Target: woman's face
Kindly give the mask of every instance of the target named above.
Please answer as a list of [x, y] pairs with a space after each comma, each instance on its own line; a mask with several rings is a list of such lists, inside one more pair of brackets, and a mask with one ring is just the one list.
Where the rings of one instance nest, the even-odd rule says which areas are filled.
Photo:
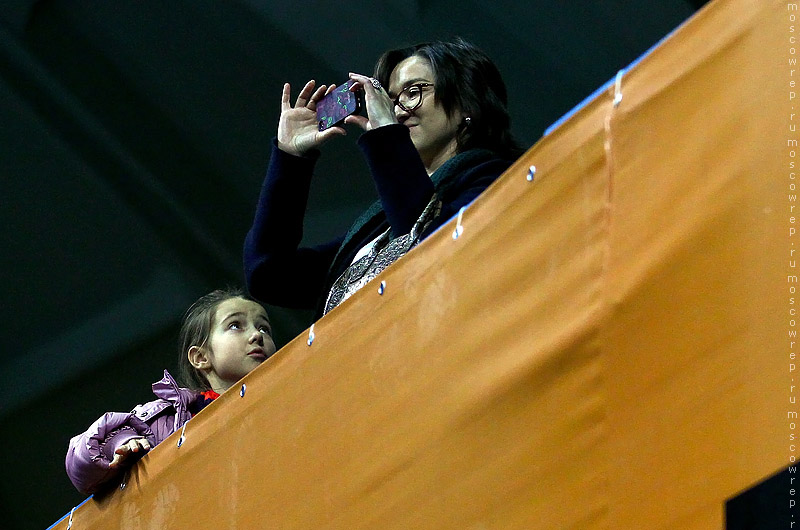
[[[449, 117], [434, 96], [434, 86], [422, 88], [422, 104], [409, 112], [396, 105], [394, 109], [399, 122], [409, 127], [411, 138], [429, 173], [433, 172], [443, 163], [456, 154], [457, 145], [456, 136], [460, 121], [460, 114], [457, 110]], [[388, 92], [393, 100], [402, 90], [417, 83], [434, 83], [435, 79], [431, 66], [426, 58], [419, 56], [411, 56], [398, 64], [391, 73]]]

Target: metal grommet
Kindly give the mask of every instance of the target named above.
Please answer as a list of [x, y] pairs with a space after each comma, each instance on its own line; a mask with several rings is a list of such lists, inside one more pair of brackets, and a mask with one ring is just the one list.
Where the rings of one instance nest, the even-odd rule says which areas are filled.
[[615, 82], [615, 93], [613, 101], [613, 105], [616, 109], [622, 101], [623, 97], [621, 86], [622, 80], [624, 74], [624, 70], [619, 70], [616, 75]]
[[315, 338], [314, 330], [314, 326], [313, 323], [309, 329], [309, 333], [307, 341], [307, 346], [311, 346]]
[[531, 183], [534, 179], [537, 170], [535, 165], [531, 165], [529, 169], [527, 176], [527, 181]]
[[185, 440], [185, 435], [186, 423], [184, 423], [181, 432], [181, 433], [176, 446], [180, 448]]
[[124, 490], [126, 488], [127, 484], [125, 480], [123, 480], [120, 485], [119, 488], [120, 490]]
[[240, 393], [240, 397], [244, 397], [246, 390], [246, 384], [243, 383], [240, 390], [239, 395]]
[[462, 220], [463, 214], [466, 208], [466, 206], [461, 207], [459, 211], [455, 230], [453, 231], [452, 238], [453, 240], [457, 240], [462, 234], [464, 230], [462, 224]]
[[378, 293], [379, 295], [383, 295], [385, 291], [386, 285], [385, 281], [381, 281], [379, 286], [378, 289]]

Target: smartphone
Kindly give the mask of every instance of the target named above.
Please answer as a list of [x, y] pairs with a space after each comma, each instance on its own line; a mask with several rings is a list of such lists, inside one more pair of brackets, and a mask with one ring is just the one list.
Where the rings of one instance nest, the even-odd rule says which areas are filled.
[[354, 82], [353, 80], [348, 80], [347, 82], [333, 90], [317, 103], [316, 112], [320, 131], [323, 131], [331, 127], [339, 125], [346, 117], [352, 114], [358, 114], [361, 110], [363, 105], [361, 100], [363, 96], [361, 91], [355, 92], [349, 91]]

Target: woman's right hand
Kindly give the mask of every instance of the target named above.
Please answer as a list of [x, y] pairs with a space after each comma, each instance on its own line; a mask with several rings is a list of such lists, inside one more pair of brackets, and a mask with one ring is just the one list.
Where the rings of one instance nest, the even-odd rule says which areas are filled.
[[143, 437], [138, 437], [130, 440], [116, 449], [113, 459], [109, 464], [109, 468], [114, 469], [128, 465], [133, 461], [134, 457], [147, 452], [151, 449], [149, 442]]
[[279, 122], [277, 139], [279, 148], [285, 152], [297, 156], [302, 156], [311, 150], [316, 148], [335, 135], [345, 135], [346, 131], [341, 127], [332, 127], [320, 133], [316, 113], [316, 106], [318, 101], [335, 88], [335, 85], [322, 85], [315, 89], [315, 80], [310, 80], [304, 87], [299, 94], [294, 107], [291, 106], [290, 99], [291, 88], [288, 82], [284, 84], [281, 102], [281, 113]]

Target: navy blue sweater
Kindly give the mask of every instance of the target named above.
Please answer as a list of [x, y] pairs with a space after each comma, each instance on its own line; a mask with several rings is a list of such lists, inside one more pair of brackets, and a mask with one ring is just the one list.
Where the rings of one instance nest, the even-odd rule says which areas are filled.
[[311, 179], [318, 152], [302, 157], [293, 156], [280, 150], [274, 142], [269, 166], [259, 199], [253, 223], [244, 243], [244, 265], [246, 286], [253, 297], [266, 303], [283, 307], [316, 310], [315, 319], [321, 315], [325, 299], [331, 286], [352, 261], [357, 251], [390, 227], [394, 236], [408, 234], [436, 190], [443, 203], [442, 210], [423, 235], [423, 239], [449, 219], [490, 185], [512, 162], [485, 150], [473, 150], [456, 156], [429, 177], [405, 126], [399, 124], [381, 127], [362, 134], [358, 142], [366, 160], [380, 198], [354, 224], [347, 234], [325, 244], [312, 247], [300, 247], [303, 234], [303, 223]]

